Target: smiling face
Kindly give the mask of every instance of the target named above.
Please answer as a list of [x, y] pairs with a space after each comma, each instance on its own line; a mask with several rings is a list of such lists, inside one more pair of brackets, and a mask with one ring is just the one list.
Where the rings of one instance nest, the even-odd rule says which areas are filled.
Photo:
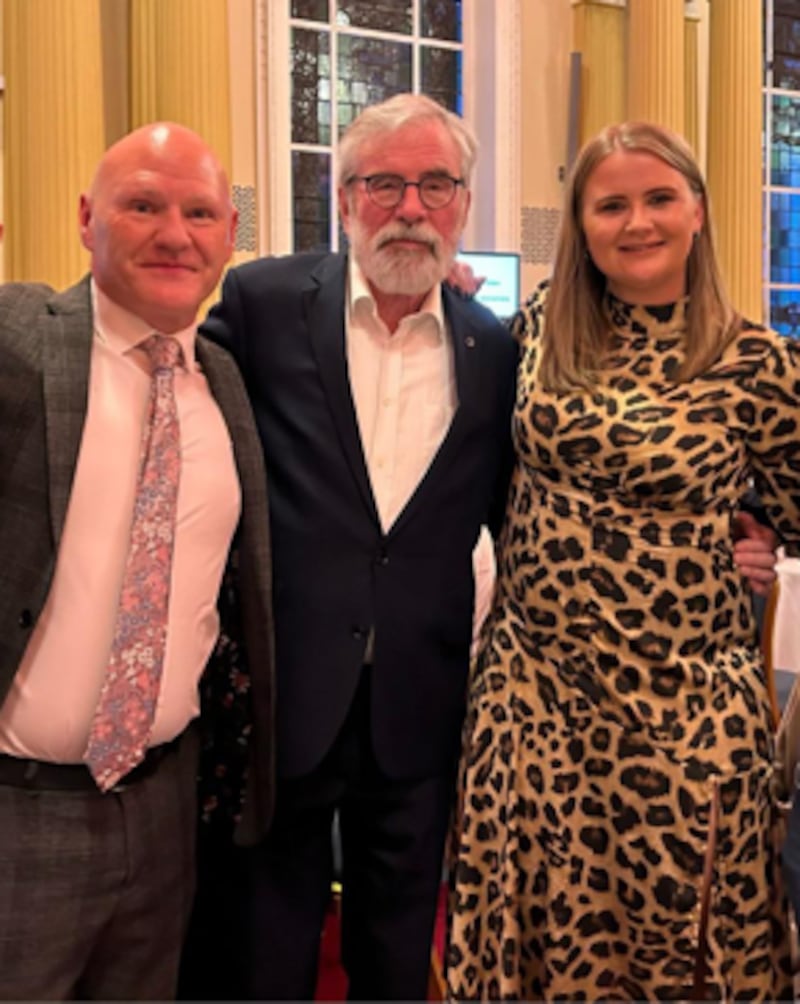
[[[454, 258], [467, 215], [470, 197], [464, 186], [458, 186], [452, 202], [444, 208], [430, 210], [422, 204], [417, 187], [407, 187], [400, 203], [392, 209], [383, 209], [371, 202], [363, 182], [354, 181], [339, 188], [339, 204], [342, 221], [356, 259], [377, 298], [382, 294], [410, 296], [425, 294], [444, 278]], [[461, 179], [463, 172], [459, 147], [443, 123], [433, 119], [422, 119], [367, 141], [359, 152], [356, 173], [359, 177], [386, 174], [398, 175], [407, 181], [419, 181], [423, 176], [441, 174]]]
[[580, 220], [589, 253], [596, 267], [605, 275], [607, 287], [615, 296], [629, 303], [656, 305], [673, 302], [685, 294], [686, 266], [695, 235], [703, 225], [704, 215], [701, 199], [693, 192], [683, 174], [652, 153], [616, 149], [604, 158], [592, 171], [585, 184], [580, 204]]
[[196, 134], [179, 126], [163, 124], [141, 128], [114, 145], [101, 161], [90, 193], [81, 196], [79, 215], [82, 243], [90, 250], [93, 280], [112, 300], [165, 334], [177, 331], [193, 323], [201, 303], [212, 292], [233, 249], [236, 215], [230, 203], [225, 175], [213, 154]]

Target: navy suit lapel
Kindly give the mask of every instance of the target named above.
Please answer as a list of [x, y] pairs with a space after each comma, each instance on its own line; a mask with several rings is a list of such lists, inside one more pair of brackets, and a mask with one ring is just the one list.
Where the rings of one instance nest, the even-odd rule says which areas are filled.
[[60, 543], [86, 415], [93, 328], [88, 277], [79, 284], [51, 299], [47, 307], [53, 316], [51, 328], [43, 342], [43, 386], [47, 444], [51, 521], [56, 550]]
[[[459, 405], [450, 431], [458, 434], [463, 427], [462, 421], [473, 409], [479, 393], [480, 383], [480, 333], [473, 314], [461, 298], [444, 286], [443, 291], [443, 303], [453, 345], [454, 359]], [[459, 426], [454, 430], [456, 419], [459, 419]]]
[[392, 526], [391, 533], [398, 532], [414, 515], [419, 508], [426, 506], [426, 496], [430, 487], [439, 478], [445, 476], [450, 466], [459, 456], [466, 433], [470, 426], [470, 417], [480, 392], [480, 349], [481, 343], [476, 325], [471, 313], [460, 298], [444, 285], [442, 291], [443, 305], [453, 349], [455, 374], [458, 397], [458, 405], [446, 434], [423, 478]]
[[303, 307], [312, 348], [316, 359], [321, 381], [328, 399], [341, 446], [364, 501], [373, 519], [379, 520], [370, 483], [351, 390], [347, 365], [345, 335], [346, 257], [332, 256], [325, 259], [311, 274], [307, 288], [303, 292]]

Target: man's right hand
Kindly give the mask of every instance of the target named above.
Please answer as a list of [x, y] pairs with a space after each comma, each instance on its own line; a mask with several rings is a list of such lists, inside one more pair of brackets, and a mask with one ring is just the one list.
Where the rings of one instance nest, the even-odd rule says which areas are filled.
[[749, 512], [741, 511], [736, 514], [734, 525], [735, 541], [733, 551], [734, 560], [739, 572], [748, 582], [753, 592], [763, 596], [768, 595], [776, 578], [775, 565], [777, 560], [775, 552], [779, 542], [777, 536], [772, 529], [762, 524]]

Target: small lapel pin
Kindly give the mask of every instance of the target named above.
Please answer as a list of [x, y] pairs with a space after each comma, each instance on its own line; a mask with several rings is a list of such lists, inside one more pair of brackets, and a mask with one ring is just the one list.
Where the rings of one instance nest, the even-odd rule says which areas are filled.
[[474, 348], [476, 343], [474, 337], [470, 335], [465, 337], [465, 345], [469, 348]]

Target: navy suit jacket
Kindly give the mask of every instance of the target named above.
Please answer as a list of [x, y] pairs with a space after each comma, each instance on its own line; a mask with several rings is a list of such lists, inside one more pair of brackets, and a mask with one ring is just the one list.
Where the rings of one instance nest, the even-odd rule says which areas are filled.
[[443, 289], [444, 309], [453, 341], [458, 407], [445, 438], [422, 481], [391, 528], [383, 533], [373, 498], [348, 379], [344, 326], [347, 264], [345, 256], [312, 254], [257, 260], [228, 272], [222, 298], [205, 323], [203, 333], [233, 352], [245, 378], [270, 474], [276, 649], [279, 776], [300, 776], [312, 770], [329, 750], [345, 718], [359, 680], [369, 633], [374, 630], [371, 718], [375, 754], [382, 769], [394, 778], [427, 776], [445, 769], [457, 756], [465, 703], [474, 593], [471, 555], [482, 521], [497, 529], [503, 514], [511, 461], [510, 420], [515, 384], [516, 346], [507, 330], [485, 309]]

